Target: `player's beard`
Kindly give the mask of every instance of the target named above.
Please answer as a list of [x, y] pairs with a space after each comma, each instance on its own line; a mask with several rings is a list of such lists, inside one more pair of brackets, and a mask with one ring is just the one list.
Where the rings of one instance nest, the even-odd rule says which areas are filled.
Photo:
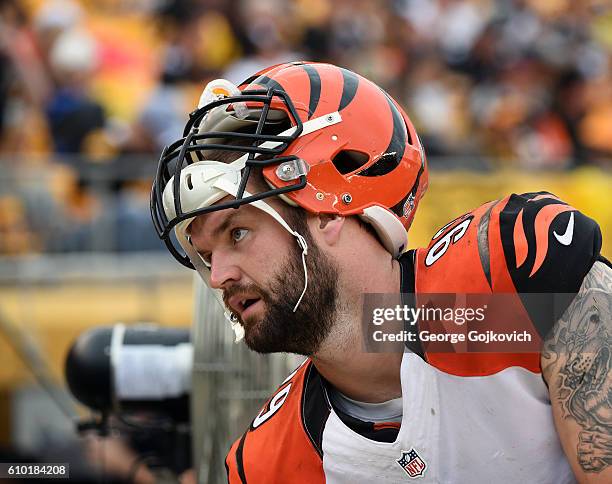
[[250, 349], [260, 353], [286, 352], [310, 356], [315, 354], [332, 329], [336, 318], [338, 291], [338, 270], [336, 264], [325, 254], [319, 248], [308, 232], [304, 235], [308, 244], [308, 254], [306, 258], [308, 273], [308, 287], [295, 314], [293, 310], [304, 288], [304, 273], [301, 250], [296, 243], [287, 258], [273, 277], [268, 289], [264, 289], [254, 284], [243, 285], [231, 288], [223, 297], [227, 300], [233, 294], [240, 292], [256, 293], [264, 302], [264, 314], [250, 316], [244, 322], [239, 317], [239, 321], [245, 329], [245, 342]]

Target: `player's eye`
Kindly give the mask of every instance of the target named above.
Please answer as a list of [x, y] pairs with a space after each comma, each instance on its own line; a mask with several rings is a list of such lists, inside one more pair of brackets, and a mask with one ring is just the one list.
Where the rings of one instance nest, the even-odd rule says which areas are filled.
[[231, 230], [231, 238], [234, 244], [235, 243], [239, 242], [247, 235], [248, 231], [249, 230], [242, 228], [236, 228]]

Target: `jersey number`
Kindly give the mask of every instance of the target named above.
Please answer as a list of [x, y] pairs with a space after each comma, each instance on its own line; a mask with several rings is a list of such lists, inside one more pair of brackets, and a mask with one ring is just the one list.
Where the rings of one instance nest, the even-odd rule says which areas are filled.
[[[425, 261], [425, 265], [429, 267], [435, 263], [440, 258], [444, 255], [452, 243], [453, 244], [459, 241], [465, 234], [473, 218], [472, 216], [457, 225], [438, 240], [430, 249], [427, 254]], [[433, 238], [440, 237], [440, 233], [448, 226], [444, 226]]]
[[253, 421], [252, 425], [253, 429], [258, 427], [265, 422], [275, 414], [281, 407], [284, 403], [287, 397], [292, 384], [290, 383], [279, 391], [261, 411]]

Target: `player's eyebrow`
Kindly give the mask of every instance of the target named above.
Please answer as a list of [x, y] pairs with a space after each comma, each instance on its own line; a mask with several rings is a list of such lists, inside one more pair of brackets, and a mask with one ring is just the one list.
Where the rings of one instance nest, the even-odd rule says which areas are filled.
[[[214, 240], [218, 238], [235, 220], [242, 213], [238, 210], [232, 210], [232, 213], [223, 219], [211, 232], [210, 241]], [[187, 228], [186, 234], [191, 237], [191, 228], [192, 230], [191, 223]], [[191, 242], [195, 249], [201, 254], [203, 253], [196, 245]]]
[[227, 229], [240, 214], [239, 210], [233, 210], [231, 214], [224, 219], [217, 227], [212, 230], [212, 238], [214, 239], [218, 238], [221, 234], [227, 230]]

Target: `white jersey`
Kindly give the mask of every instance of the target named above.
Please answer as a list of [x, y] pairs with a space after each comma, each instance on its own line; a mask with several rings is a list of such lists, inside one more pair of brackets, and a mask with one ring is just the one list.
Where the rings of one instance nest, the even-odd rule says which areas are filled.
[[554, 428], [547, 389], [540, 375], [519, 366], [510, 367], [491, 375], [467, 377], [448, 374], [437, 369], [415, 354], [406, 352], [403, 357], [401, 369], [403, 416], [395, 440], [388, 442], [377, 441], [359, 433], [329, 401], [325, 382], [310, 361], [305, 362], [279, 389], [258, 415], [249, 429], [232, 447], [226, 461], [230, 482], [275, 482], [342, 483], [381, 482], [404, 483], [417, 479], [424, 483], [482, 483], [501, 482], [566, 483], [575, 481]]
[[[404, 483], [414, 479], [429, 483], [476, 483], [509, 482], [560, 483], [575, 482], [555, 431], [547, 390], [540, 375], [519, 367], [513, 367], [487, 377], [459, 377], [441, 372], [413, 353], [404, 353], [401, 372], [403, 401], [403, 416], [397, 439], [391, 443], [373, 441], [357, 434], [346, 425], [332, 407], [323, 432], [322, 444], [324, 473], [327, 483], [369, 482], [391, 482]], [[413, 457], [402, 462], [402, 456], [411, 453]]]

